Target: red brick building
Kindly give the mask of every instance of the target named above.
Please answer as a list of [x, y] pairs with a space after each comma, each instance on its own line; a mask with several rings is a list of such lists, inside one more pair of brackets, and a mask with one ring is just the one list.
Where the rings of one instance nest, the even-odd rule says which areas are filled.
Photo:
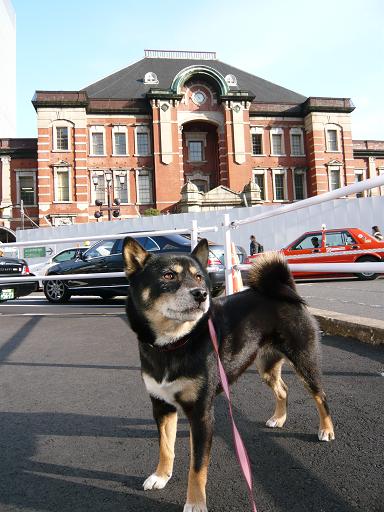
[[[355, 108], [350, 99], [306, 97], [221, 62], [211, 52], [176, 52], [146, 51], [143, 59], [79, 91], [37, 91], [32, 101], [37, 113], [38, 141], [3, 141], [0, 151], [2, 159], [1, 206], [8, 202], [19, 205], [21, 198], [29, 217], [38, 225], [95, 222], [96, 198], [105, 203], [120, 199], [120, 214], [123, 219], [154, 207], [163, 212], [194, 211], [241, 205], [283, 203], [302, 199], [384, 172], [384, 142], [352, 141], [351, 113]], [[11, 227], [20, 227], [16, 207], [7, 213]], [[31, 154], [37, 144], [37, 159]]]

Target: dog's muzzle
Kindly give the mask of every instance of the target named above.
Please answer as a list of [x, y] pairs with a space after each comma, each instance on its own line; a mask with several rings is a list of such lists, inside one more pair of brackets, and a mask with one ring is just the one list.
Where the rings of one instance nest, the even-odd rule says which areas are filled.
[[190, 292], [194, 298], [197, 303], [200, 304], [206, 300], [208, 295], [207, 291], [201, 288], [193, 288], [195, 289], [191, 289]]

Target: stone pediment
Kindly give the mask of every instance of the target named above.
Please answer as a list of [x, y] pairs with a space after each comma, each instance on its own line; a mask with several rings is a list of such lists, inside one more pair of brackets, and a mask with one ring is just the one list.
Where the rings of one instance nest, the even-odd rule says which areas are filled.
[[228, 188], [224, 186], [220, 185], [204, 194], [204, 199], [207, 200], [230, 201], [237, 200], [239, 199], [239, 194]]

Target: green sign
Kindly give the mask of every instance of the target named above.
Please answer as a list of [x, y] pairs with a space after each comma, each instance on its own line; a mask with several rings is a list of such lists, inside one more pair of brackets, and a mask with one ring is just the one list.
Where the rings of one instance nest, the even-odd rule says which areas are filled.
[[24, 258], [31, 258], [42, 257], [46, 257], [46, 248], [44, 247], [31, 247], [29, 248], [25, 248], [24, 251]]

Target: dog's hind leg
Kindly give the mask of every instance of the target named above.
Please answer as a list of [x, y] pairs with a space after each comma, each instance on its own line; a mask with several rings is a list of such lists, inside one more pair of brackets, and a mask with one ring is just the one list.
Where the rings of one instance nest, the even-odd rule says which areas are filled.
[[316, 404], [320, 421], [318, 435], [319, 441], [329, 441], [335, 439], [334, 429], [327, 402], [325, 393], [322, 388], [320, 374], [316, 354], [308, 349], [298, 351], [290, 352], [286, 355], [300, 377], [303, 380], [306, 387], [310, 392]]
[[153, 414], [157, 425], [159, 437], [159, 462], [156, 471], [145, 480], [142, 487], [146, 490], [153, 489], [163, 489], [172, 476], [174, 459], [174, 450], [177, 428], [177, 411], [173, 406], [161, 400], [151, 397], [153, 408]]
[[277, 352], [270, 350], [264, 351], [262, 348], [256, 360], [256, 364], [261, 377], [264, 381], [272, 390], [275, 396], [276, 401], [275, 406], [275, 410], [273, 416], [266, 422], [266, 426], [273, 428], [283, 426], [286, 420], [287, 414], [287, 396], [288, 388], [287, 386], [281, 377], [281, 371], [284, 361], [283, 356]]

